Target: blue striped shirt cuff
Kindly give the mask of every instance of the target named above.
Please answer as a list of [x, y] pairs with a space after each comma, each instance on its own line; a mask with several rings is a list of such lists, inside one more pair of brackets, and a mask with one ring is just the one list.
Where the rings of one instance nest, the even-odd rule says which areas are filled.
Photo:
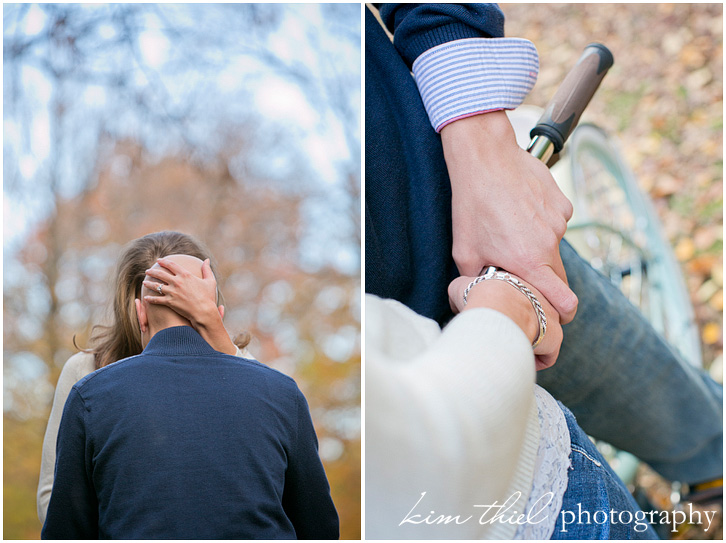
[[539, 67], [538, 53], [531, 41], [519, 38], [470, 38], [445, 43], [431, 49], [419, 56], [413, 64], [413, 73], [431, 123], [437, 133], [449, 123], [462, 118], [491, 111], [517, 108], [536, 83]]

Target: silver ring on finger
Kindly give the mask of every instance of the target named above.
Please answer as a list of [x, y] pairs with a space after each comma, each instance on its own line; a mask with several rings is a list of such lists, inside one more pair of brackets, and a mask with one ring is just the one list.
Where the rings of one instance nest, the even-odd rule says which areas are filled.
[[156, 288], [156, 289], [160, 296], [161, 294], [163, 297], [163, 293], [162, 289], [163, 285], [160, 283], [159, 283]]

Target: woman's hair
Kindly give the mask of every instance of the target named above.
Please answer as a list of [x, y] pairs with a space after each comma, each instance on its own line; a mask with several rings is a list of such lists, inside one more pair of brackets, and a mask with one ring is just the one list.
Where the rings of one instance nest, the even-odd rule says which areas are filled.
[[[216, 277], [216, 264], [209, 250], [199, 241], [189, 235], [171, 231], [164, 231], [146, 235], [131, 242], [127, 245], [118, 262], [114, 279], [115, 291], [112, 310], [112, 322], [109, 326], [95, 325], [92, 330], [91, 340], [92, 347], [86, 351], [94, 354], [95, 364], [97, 369], [122, 359], [141, 353], [143, 349], [135, 306], [135, 299], [139, 298], [146, 270], [152, 267], [159, 258], [176, 254], [184, 254], [193, 256], [203, 260], [209, 258], [211, 267]], [[250, 335], [245, 332], [235, 337], [234, 344], [243, 349], [250, 341]], [[223, 303], [223, 299], [218, 289], [218, 304]]]

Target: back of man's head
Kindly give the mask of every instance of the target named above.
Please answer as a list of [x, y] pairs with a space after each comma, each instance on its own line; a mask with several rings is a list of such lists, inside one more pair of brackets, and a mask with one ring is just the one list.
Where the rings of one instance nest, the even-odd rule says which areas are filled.
[[[150, 303], [145, 301], [145, 296], [163, 296], [158, 291], [149, 289], [142, 285], [141, 296], [141, 302], [152, 337], [157, 332], [166, 328], [183, 325], [191, 326], [191, 322], [177, 313], [171, 308], [163, 305]], [[186, 270], [200, 278], [202, 277], [202, 269], [203, 261], [191, 255], [179, 254], [164, 257], [182, 267]], [[151, 282], [160, 283], [158, 279], [147, 276], [146, 279]], [[159, 264], [155, 263], [153, 268], [161, 268]], [[143, 320], [141, 313], [138, 319]]]

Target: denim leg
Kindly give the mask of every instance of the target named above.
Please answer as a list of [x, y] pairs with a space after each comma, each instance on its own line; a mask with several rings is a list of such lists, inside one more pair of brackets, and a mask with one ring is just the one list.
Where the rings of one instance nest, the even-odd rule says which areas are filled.
[[573, 322], [563, 327], [564, 338], [558, 362], [550, 369], [538, 372], [537, 382], [570, 409], [586, 432], [640, 458], [668, 479], [694, 483], [722, 476], [723, 457], [722, 436], [723, 432], [722, 411], [723, 389], [704, 372], [691, 366], [669, 347], [634, 306], [609, 281], [594, 270], [564, 240], [560, 248], [570, 286], [579, 298], [578, 312]]
[[658, 539], [657, 535], [623, 483], [612, 470], [577, 423], [573, 414], [560, 404], [566, 419], [571, 439], [571, 467], [568, 473], [568, 485], [551, 539], [575, 539], [579, 540], [612, 539], [624, 540], [637, 539]]

